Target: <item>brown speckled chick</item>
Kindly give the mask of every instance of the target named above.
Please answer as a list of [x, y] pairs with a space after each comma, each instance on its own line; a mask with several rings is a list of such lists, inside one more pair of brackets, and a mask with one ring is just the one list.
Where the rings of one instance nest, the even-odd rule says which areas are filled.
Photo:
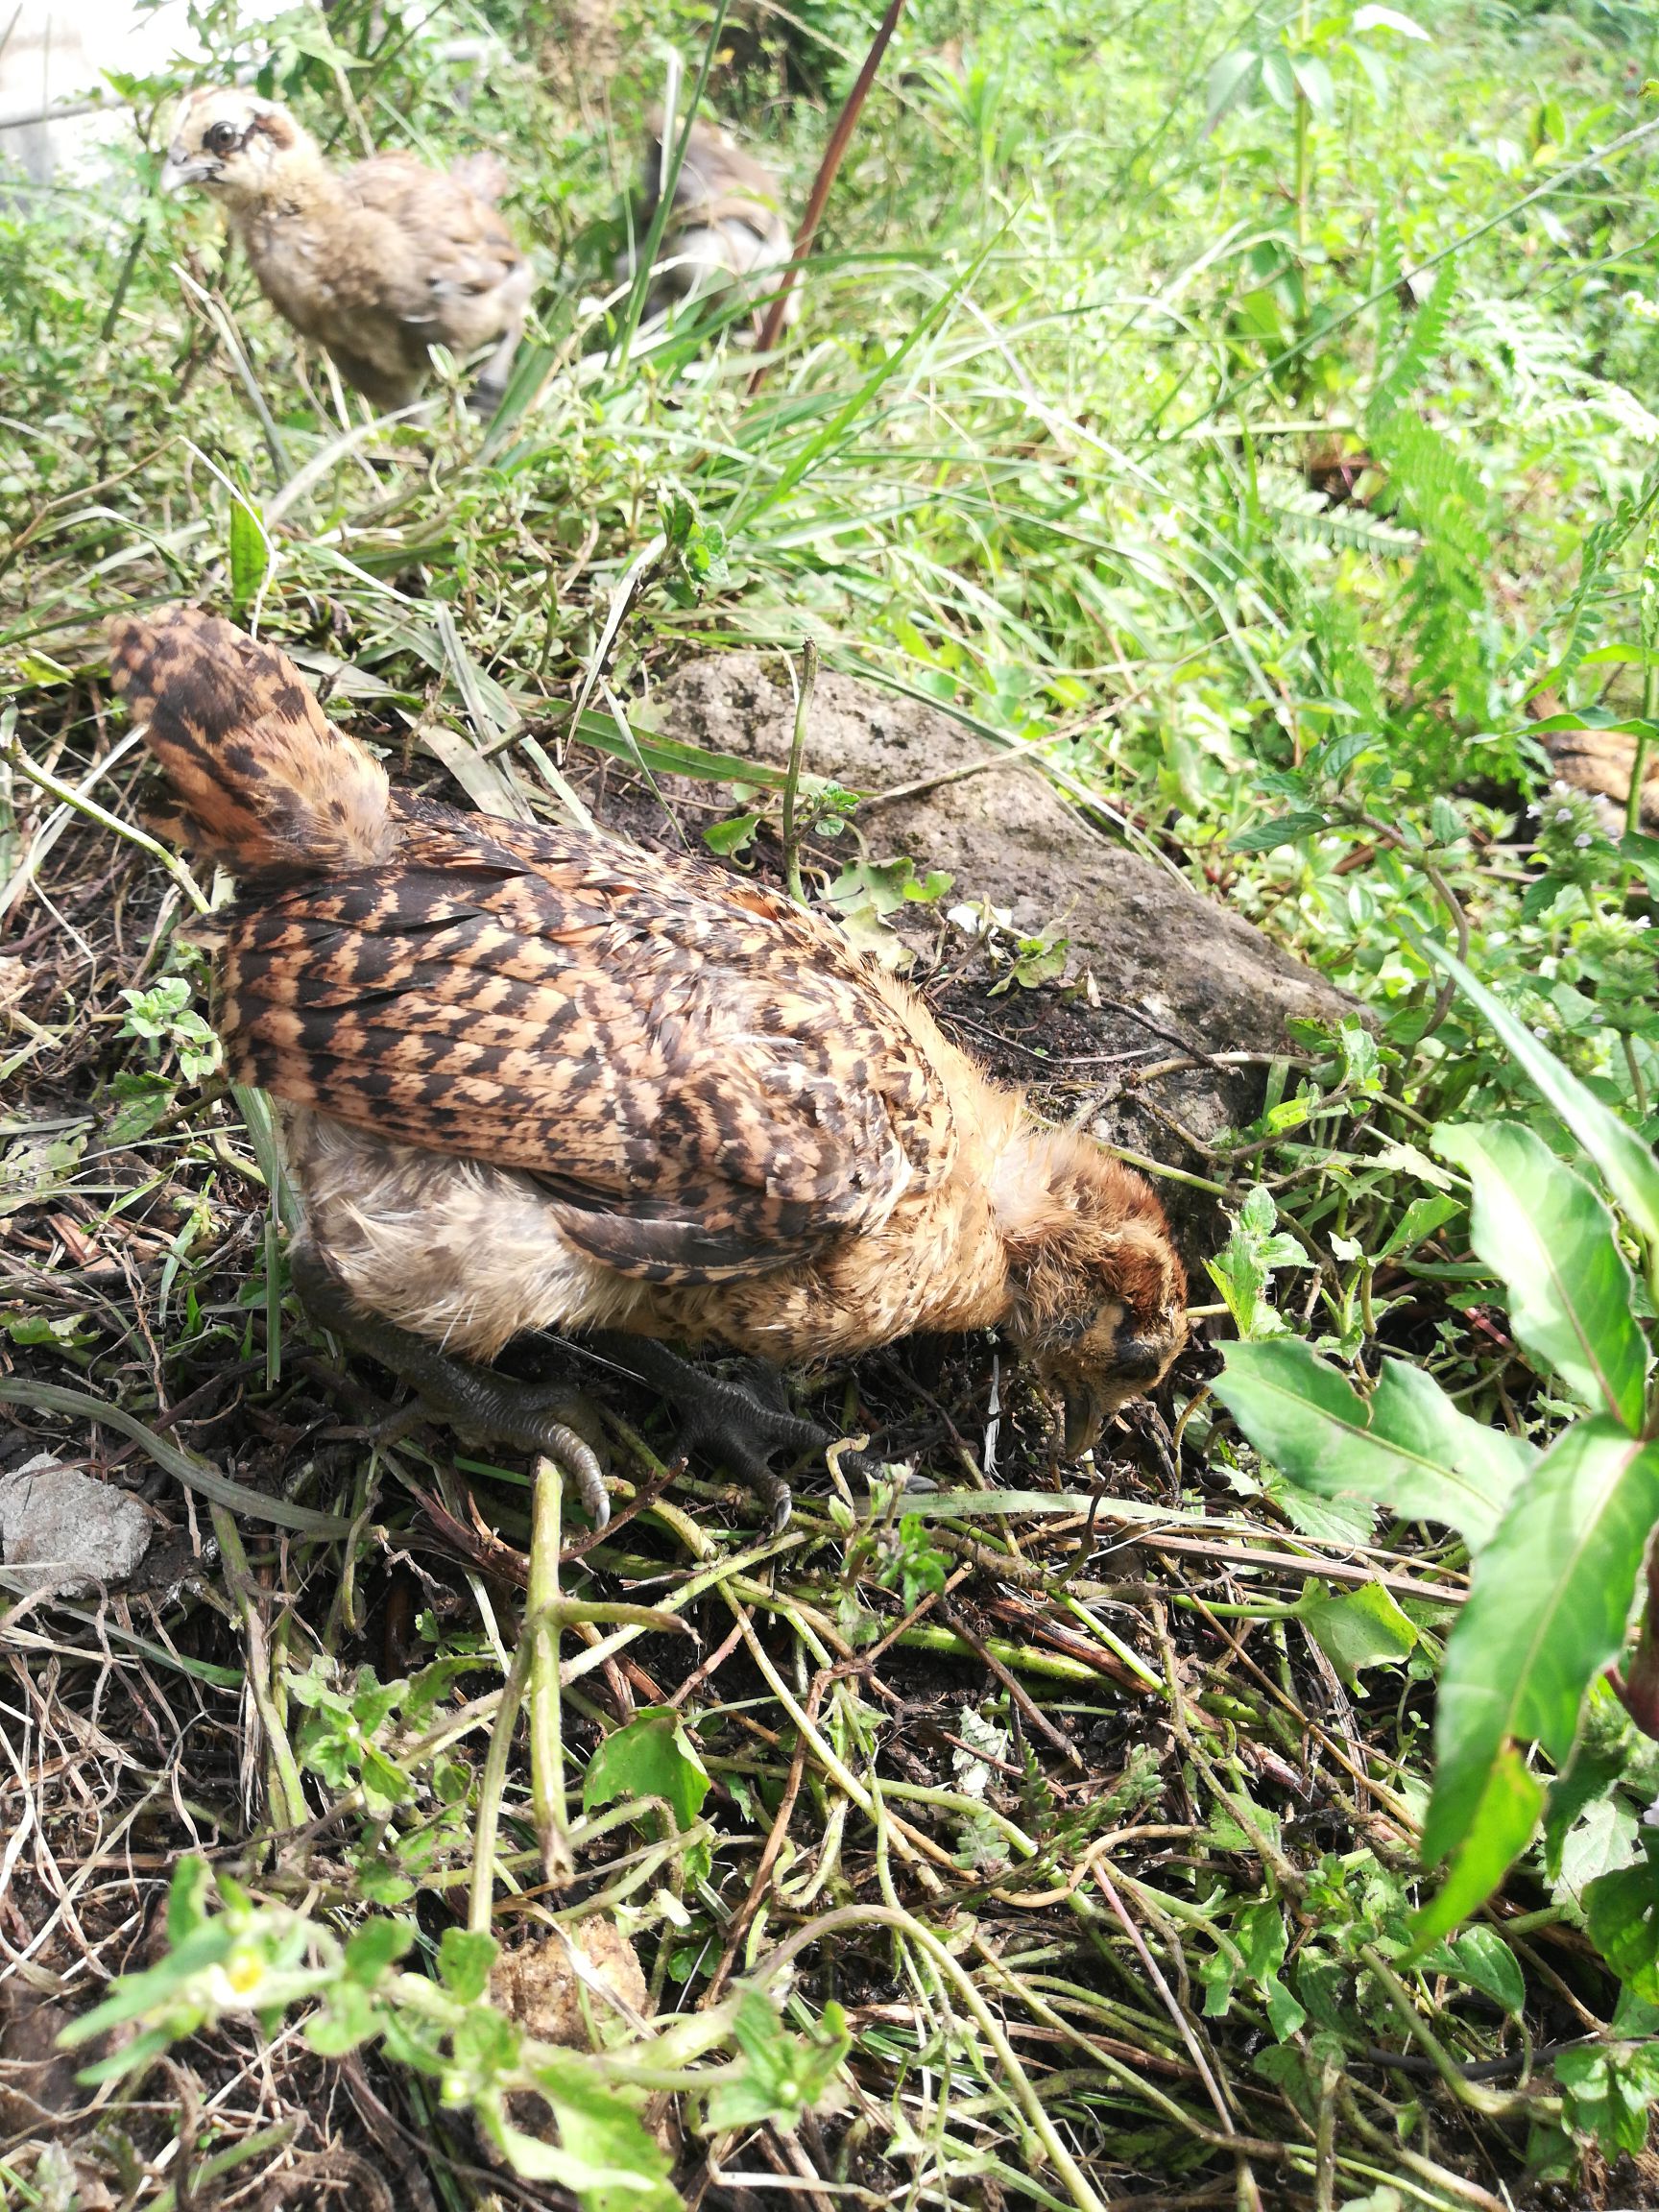
[[[781, 208], [781, 188], [775, 175], [737, 146], [723, 129], [700, 118], [695, 121], [678, 176], [648, 303], [651, 312], [660, 313], [676, 301], [735, 281], [743, 285], [745, 296], [763, 307], [794, 251], [794, 240]], [[650, 115], [640, 234], [649, 228], [660, 196], [666, 163], [661, 141], [663, 115], [657, 109]], [[791, 327], [801, 314], [801, 284], [796, 282], [785, 304], [784, 325]]]
[[287, 109], [237, 87], [199, 89], [185, 97], [175, 116], [161, 189], [200, 184], [219, 202], [269, 301], [299, 332], [326, 349], [344, 378], [382, 410], [404, 406], [418, 396], [427, 373], [429, 345], [441, 343], [462, 357], [494, 345], [473, 396], [482, 406], [498, 401], [523, 323], [533, 282], [533, 270], [493, 203], [503, 181], [499, 166], [475, 156], [448, 174], [431, 170], [405, 153], [383, 154], [337, 171]]
[[[1109, 1411], [1160, 1381], [1185, 1338], [1185, 1278], [1150, 1186], [1085, 1137], [1038, 1122], [1022, 1095], [993, 1084], [944, 1036], [912, 991], [856, 952], [834, 925], [709, 863], [399, 797], [367, 749], [332, 728], [292, 664], [222, 620], [182, 609], [110, 625], [114, 680], [173, 787], [172, 833], [239, 876], [239, 898], [215, 920], [219, 1027], [233, 1076], [276, 1095], [304, 1221], [294, 1250], [295, 1282], [315, 1311], [417, 1380], [429, 1401], [462, 1403], [430, 1348], [486, 1362], [521, 1331], [622, 1332], [634, 1371], [678, 1391], [643, 1353], [652, 1339], [727, 1346], [772, 1362], [812, 1362], [926, 1332], [999, 1327], [1066, 1403], [1068, 1451], [1087, 1449]], [[766, 1453], [813, 1434], [790, 1420], [734, 1462], [763, 1483]], [[512, 1438], [521, 1431], [471, 1406], [465, 1418]]]

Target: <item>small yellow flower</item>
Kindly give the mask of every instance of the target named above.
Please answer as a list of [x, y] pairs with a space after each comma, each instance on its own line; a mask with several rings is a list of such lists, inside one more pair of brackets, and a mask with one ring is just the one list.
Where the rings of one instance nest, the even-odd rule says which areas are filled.
[[247, 1996], [264, 1978], [266, 1969], [264, 1960], [252, 1948], [240, 1947], [228, 1955], [226, 1965], [227, 1980], [238, 1996]]

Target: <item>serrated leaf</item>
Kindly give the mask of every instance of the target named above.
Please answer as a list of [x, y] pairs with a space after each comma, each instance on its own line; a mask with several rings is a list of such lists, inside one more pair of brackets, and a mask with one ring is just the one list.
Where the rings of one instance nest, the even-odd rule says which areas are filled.
[[486, 1933], [453, 1926], [444, 1929], [439, 1951], [439, 1972], [445, 1985], [460, 2002], [470, 2003], [483, 1995], [488, 1985], [491, 1970], [499, 1947], [494, 1938]]
[[1342, 1055], [1343, 1065], [1342, 1081], [1351, 1088], [1363, 1091], [1378, 1086], [1382, 1077], [1381, 1056], [1375, 1037], [1362, 1022], [1356, 1019], [1345, 1019], [1338, 1029], [1336, 1041]]
[[1592, 1188], [1555, 1156], [1536, 1133], [1519, 1122], [1443, 1127], [1435, 1131], [1436, 1149], [1469, 1172], [1473, 1181], [1472, 1247], [1508, 1286], [1510, 1319], [1517, 1337], [1535, 1360], [1560, 1377], [1579, 1401], [1635, 1432], [1642, 1426], [1647, 1360], [1646, 1344], [1633, 1311], [1634, 1283], [1617, 1243], [1611, 1214]]
[[1562, 1066], [1463, 964], [1443, 948], [1431, 948], [1433, 957], [1453, 974], [1558, 1117], [1573, 1131], [1602, 1174], [1612, 1193], [1641, 1235], [1651, 1244], [1659, 1245], [1659, 1165], [1639, 1136]]
[[1526, 2007], [1525, 1976], [1512, 1949], [1496, 1930], [1478, 1925], [1418, 1957], [1416, 1962], [1425, 1972], [1448, 1974], [1492, 1998], [1510, 2017], [1519, 2017]]
[[1585, 1887], [1582, 1897], [1589, 1936], [1610, 1967], [1639, 1998], [1659, 2004], [1659, 1870], [1646, 1859], [1629, 1867], [1599, 1877]]
[[1361, 1399], [1344, 1376], [1296, 1337], [1226, 1345], [1226, 1368], [1212, 1386], [1254, 1445], [1289, 1479], [1326, 1498], [1362, 1496], [1407, 1517], [1433, 1519], [1457, 1529], [1474, 1549], [1490, 1537], [1531, 1457], [1528, 1447], [1460, 1413], [1426, 1372], [1387, 1359], [1370, 1402]]
[[1573, 1753], [1586, 1690], [1594, 1677], [1623, 1647], [1638, 1570], [1659, 1511], [1659, 1445], [1641, 1443], [1601, 1416], [1569, 1429], [1540, 1461], [1474, 1566], [1472, 1592], [1450, 1640], [1435, 1718], [1436, 1770], [1421, 1845], [1426, 1863], [1436, 1864], [1470, 1836], [1494, 1771], [1512, 1743], [1536, 1741], [1560, 1767]]

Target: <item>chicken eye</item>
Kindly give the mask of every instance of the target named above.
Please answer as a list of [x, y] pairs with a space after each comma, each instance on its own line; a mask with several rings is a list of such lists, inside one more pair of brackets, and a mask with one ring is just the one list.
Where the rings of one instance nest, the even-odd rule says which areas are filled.
[[235, 126], [227, 120], [213, 124], [204, 134], [204, 143], [205, 150], [217, 156], [225, 156], [237, 149], [240, 143], [240, 137]]

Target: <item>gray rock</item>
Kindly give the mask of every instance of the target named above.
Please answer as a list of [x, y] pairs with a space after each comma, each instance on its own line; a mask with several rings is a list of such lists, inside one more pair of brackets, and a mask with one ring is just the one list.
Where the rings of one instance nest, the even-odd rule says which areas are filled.
[[85, 1597], [99, 1584], [120, 1584], [130, 1577], [144, 1558], [152, 1538], [152, 1519], [141, 1503], [110, 1485], [64, 1466], [43, 1453], [0, 1479], [0, 1550], [8, 1588], [29, 1592], [47, 1589], [61, 1597]]

